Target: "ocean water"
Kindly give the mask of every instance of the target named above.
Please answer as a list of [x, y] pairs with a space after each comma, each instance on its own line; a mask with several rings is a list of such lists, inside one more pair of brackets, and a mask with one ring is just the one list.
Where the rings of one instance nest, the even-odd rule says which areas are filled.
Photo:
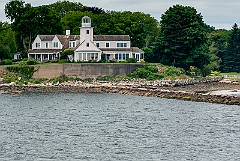
[[19, 160], [35, 161], [84, 160], [122, 160], [151, 161], [166, 160], [179, 161], [183, 160], [231, 161], [240, 160], [240, 106], [184, 101], [170, 99], [143, 97], [129, 95], [107, 94], [75, 93], [48, 93], [44, 94], [36, 93], [26, 93], [19, 95], [8, 95], [0, 94], [0, 160], [6, 161]]

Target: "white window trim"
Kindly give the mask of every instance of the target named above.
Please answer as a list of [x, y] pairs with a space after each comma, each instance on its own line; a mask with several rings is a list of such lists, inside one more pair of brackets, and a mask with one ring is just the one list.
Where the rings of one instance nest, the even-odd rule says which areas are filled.
[[[106, 49], [107, 48], [110, 48], [110, 42], [106, 42], [105, 45]], [[107, 47], [107, 44], [109, 44], [109, 46]]]
[[[116, 47], [119, 48], [127, 48], [128, 47], [128, 43], [126, 42], [116, 42]], [[118, 47], [118, 44], [122, 44], [123, 46], [122, 47]], [[123, 45], [126, 44], [126, 47]]]
[[54, 48], [59, 48], [59, 43], [57, 42], [52, 43], [54, 44], [54, 46], [53, 44]]
[[[35, 45], [36, 48], [41, 48], [41, 43], [40, 42], [36, 42]], [[40, 45], [37, 45], [38, 44]]]

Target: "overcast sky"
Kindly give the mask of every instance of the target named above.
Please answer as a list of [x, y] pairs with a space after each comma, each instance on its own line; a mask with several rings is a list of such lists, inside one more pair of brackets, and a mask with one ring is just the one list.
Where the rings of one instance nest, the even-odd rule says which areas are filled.
[[[186, 6], [191, 6], [197, 9], [198, 12], [202, 14], [204, 21], [208, 24], [217, 28], [231, 29], [231, 28], [235, 22], [240, 25], [240, 0], [68, 0], [71, 1], [79, 2], [86, 6], [96, 6], [104, 9], [105, 10], [126, 11], [126, 10], [134, 12], [139, 11], [149, 14], [158, 20], [160, 20], [161, 15], [170, 7], [176, 4], [180, 4]], [[46, 4], [50, 4], [55, 2], [58, 0], [25, 0], [26, 3], [31, 3], [33, 6], [37, 6]], [[0, 20], [7, 21], [4, 13], [4, 9], [5, 5], [9, 0], [0, 0]]]

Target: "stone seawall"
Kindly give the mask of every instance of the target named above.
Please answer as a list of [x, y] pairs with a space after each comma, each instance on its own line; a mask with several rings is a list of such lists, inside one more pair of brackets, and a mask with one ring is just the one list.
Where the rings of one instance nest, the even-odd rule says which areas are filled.
[[137, 68], [142, 67], [142, 64], [57, 64], [55, 65], [45, 65], [35, 66], [36, 71], [33, 76], [33, 78], [45, 78], [49, 79], [57, 77], [64, 75], [68, 77], [75, 77], [84, 79], [85, 78], [96, 78], [102, 76], [112, 76], [123, 75], [127, 75], [134, 71]]

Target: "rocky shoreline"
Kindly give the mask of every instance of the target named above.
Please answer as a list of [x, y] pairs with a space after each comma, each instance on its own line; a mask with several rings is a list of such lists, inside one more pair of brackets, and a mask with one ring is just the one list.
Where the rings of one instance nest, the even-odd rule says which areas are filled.
[[219, 95], [215, 94], [211, 94], [211, 91], [224, 90], [233, 90], [237, 91], [240, 90], [240, 82], [238, 81], [223, 80], [222, 78], [216, 77], [218, 78], [204, 79], [198, 79], [171, 81], [153, 81], [155, 82], [138, 80], [133, 82], [129, 81], [109, 82], [101, 82], [97, 81], [90, 83], [81, 82], [81, 81], [59, 83], [55, 84], [39, 84], [17, 85], [13, 83], [7, 84], [0, 84], [0, 89], [1, 93], [10, 94], [17, 94], [29, 92], [36, 92], [40, 93], [53, 92], [66, 92], [99, 93], [107, 93], [128, 94], [142, 96], [166, 98], [183, 100], [192, 101], [205, 102], [226, 104], [235, 105], [240, 105], [240, 97], [231, 95], [221, 94]]

